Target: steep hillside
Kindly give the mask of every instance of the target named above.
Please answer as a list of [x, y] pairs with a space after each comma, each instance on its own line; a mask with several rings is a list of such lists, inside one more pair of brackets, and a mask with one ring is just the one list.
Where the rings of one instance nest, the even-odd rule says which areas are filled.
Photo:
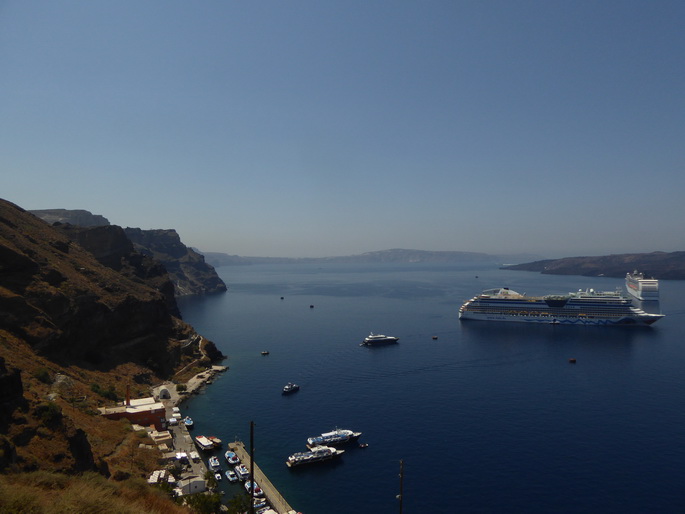
[[[57, 224], [67, 236], [94, 254], [99, 261], [109, 267], [133, 277], [145, 278], [148, 282], [157, 276], [157, 288], [167, 296], [171, 293], [176, 296], [199, 295], [225, 292], [227, 288], [212, 266], [206, 263], [204, 256], [185, 246], [175, 230], [143, 230], [139, 228], [129, 228], [123, 229], [115, 225], [111, 225], [107, 219], [84, 210], [45, 209], [29, 211], [50, 224]], [[165, 270], [154, 269], [151, 258], [162, 264]], [[149, 257], [147, 263], [134, 253], [136, 253]], [[130, 242], [122, 239], [129, 238]], [[171, 301], [169, 306], [175, 303]]]
[[125, 478], [130, 475], [141, 475], [157, 462], [158, 452], [138, 449], [140, 440], [127, 423], [108, 420], [98, 415], [97, 408], [123, 397], [128, 385], [133, 396], [148, 396], [151, 385], [172, 377], [179, 368], [210, 363], [208, 356], [222, 358], [213, 344], [196, 334], [193, 328], [171, 314], [163, 294], [140, 279], [135, 280], [99, 262], [94, 255], [59, 230], [13, 204], [0, 199], [0, 472], [46, 470], [70, 473], [95, 471], [104, 475]]
[[133, 243], [137, 251], [150, 256], [161, 262], [172, 277], [177, 296], [218, 293], [227, 291], [226, 286], [216, 273], [213, 267], [205, 262], [204, 256], [185, 246], [175, 230], [144, 230], [137, 228], [125, 228], [125, 233]]

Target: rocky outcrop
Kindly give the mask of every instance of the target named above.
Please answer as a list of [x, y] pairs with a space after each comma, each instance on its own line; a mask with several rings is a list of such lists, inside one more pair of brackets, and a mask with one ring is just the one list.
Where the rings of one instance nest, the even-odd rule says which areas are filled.
[[228, 289], [225, 284], [220, 278], [213, 267], [205, 262], [204, 256], [185, 246], [175, 230], [143, 230], [139, 228], [125, 228], [125, 233], [133, 243], [137, 251], [154, 258], [162, 263], [171, 277], [177, 296], [210, 294], [224, 292]]
[[111, 224], [104, 216], [93, 214], [86, 210], [49, 209], [35, 210], [28, 211], [50, 224], [61, 223], [87, 227], [96, 226], [103, 226]]
[[594, 276], [604, 276], [622, 278], [630, 271], [637, 270], [648, 276], [658, 279], [673, 279], [680, 280], [685, 279], [685, 252], [658, 252], [634, 254], [620, 254], [604, 256], [586, 256], [544, 260], [509, 266], [505, 269], [529, 271], [538, 271], [544, 274]]
[[181, 317], [175, 298], [175, 291], [173, 281], [164, 266], [158, 261], [135, 250], [134, 246], [121, 227], [114, 225], [95, 227], [83, 227], [58, 223], [53, 226], [72, 240], [88, 251], [102, 264], [120, 273], [133, 280], [149, 285], [162, 293], [166, 299], [167, 307], [174, 316]]

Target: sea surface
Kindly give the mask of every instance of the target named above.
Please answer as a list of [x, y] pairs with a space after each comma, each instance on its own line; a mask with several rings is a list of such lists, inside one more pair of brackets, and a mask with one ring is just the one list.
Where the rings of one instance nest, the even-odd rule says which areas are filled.
[[[403, 512], [652, 513], [685, 513], [685, 281], [661, 281], [661, 310], [667, 316], [651, 327], [587, 327], [458, 321], [460, 303], [487, 288], [503, 286], [528, 294], [562, 293], [588, 288], [611, 291], [623, 286], [623, 279], [545, 275], [487, 267], [428, 265], [289, 264], [222, 267], [216, 270], [229, 287], [227, 294], [180, 300], [182, 316], [229, 357], [224, 363], [231, 368], [202, 393], [182, 405], [182, 412], [195, 418], [195, 433], [250, 442], [250, 421], [254, 422], [255, 459], [293, 508], [306, 514], [399, 513], [401, 484]], [[284, 465], [288, 455], [305, 449], [306, 438], [338, 427], [361, 431], [366, 448], [350, 445], [340, 460], [291, 470]], [[371, 331], [400, 337], [397, 345], [369, 348], [358, 345]], [[284, 397], [280, 390], [289, 380], [302, 386], [300, 392]], [[223, 480], [222, 487], [228, 499], [240, 489]]]

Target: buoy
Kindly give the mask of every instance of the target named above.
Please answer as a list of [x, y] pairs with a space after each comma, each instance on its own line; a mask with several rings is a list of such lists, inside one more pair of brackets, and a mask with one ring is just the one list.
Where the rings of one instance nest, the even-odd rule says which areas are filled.
[[576, 359], [574, 358], [570, 358], [569, 361], [569, 363], [575, 364], [576, 363]]

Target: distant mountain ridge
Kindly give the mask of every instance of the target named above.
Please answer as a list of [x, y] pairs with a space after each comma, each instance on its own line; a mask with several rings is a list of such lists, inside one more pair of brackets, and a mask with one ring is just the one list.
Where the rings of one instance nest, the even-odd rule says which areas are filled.
[[503, 263], [520, 262], [527, 260], [539, 258], [540, 257], [532, 254], [513, 254], [493, 255], [475, 252], [447, 251], [433, 251], [406, 249], [387, 249], [389, 250], [374, 251], [356, 255], [315, 258], [283, 258], [261, 257], [244, 257], [216, 252], [202, 252], [208, 262], [215, 267], [226, 266], [259, 264], [298, 263], [414, 263], [473, 264], [488, 263], [502, 265]]
[[593, 276], [604, 276], [620, 278], [625, 277], [626, 273], [637, 270], [650, 277], [658, 279], [666, 279], [681, 280], [685, 279], [685, 251], [676, 252], [660, 252], [612, 255], [591, 257], [585, 256], [543, 260], [507, 266], [506, 269], [529, 271], [537, 271], [544, 274]]

